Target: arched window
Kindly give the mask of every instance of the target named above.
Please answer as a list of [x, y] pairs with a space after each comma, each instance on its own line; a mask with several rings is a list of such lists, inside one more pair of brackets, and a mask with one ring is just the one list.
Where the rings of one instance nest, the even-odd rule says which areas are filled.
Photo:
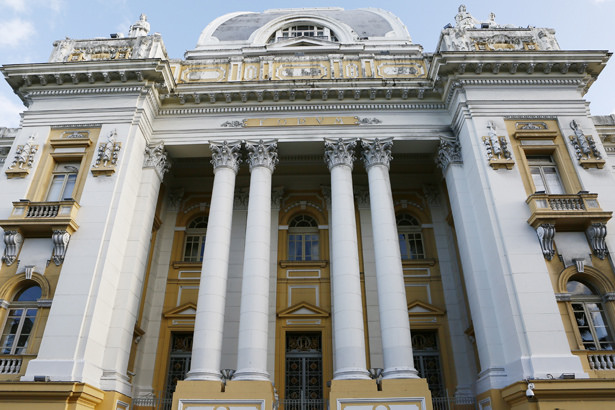
[[37, 300], [40, 299], [42, 293], [41, 288], [37, 285], [33, 285], [19, 291], [15, 296], [9, 307], [8, 315], [0, 343], [1, 347], [1, 354], [12, 355], [20, 355], [25, 353], [33, 329], [37, 311]]
[[573, 313], [583, 346], [586, 350], [614, 350], [615, 345], [602, 304], [602, 300], [598, 292], [589, 284], [576, 279], [570, 279], [567, 284], [567, 290], [571, 295], [571, 304]]
[[201, 262], [203, 258], [205, 242], [207, 226], [207, 216], [198, 216], [191, 221], [187, 226], [185, 235], [184, 258], [184, 262]]
[[338, 42], [338, 39], [334, 33], [327, 27], [306, 23], [300, 23], [291, 25], [277, 30], [269, 39], [268, 43], [276, 42], [293, 38], [304, 37], [308, 37], [321, 39], [334, 42]]
[[309, 215], [301, 214], [293, 218], [289, 223], [288, 242], [288, 256], [289, 260], [298, 261], [306, 261], [319, 260], [320, 255], [319, 250], [319, 233], [317, 221]]
[[398, 214], [396, 218], [397, 220], [397, 224], [400, 248], [401, 256], [402, 260], [424, 259], [425, 257], [422, 234], [421, 231], [421, 226], [418, 220], [409, 214]]

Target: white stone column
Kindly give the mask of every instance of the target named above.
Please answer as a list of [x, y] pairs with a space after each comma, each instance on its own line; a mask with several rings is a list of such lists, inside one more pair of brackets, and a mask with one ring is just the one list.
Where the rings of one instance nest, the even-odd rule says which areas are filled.
[[388, 379], [407, 378], [418, 378], [417, 372], [413, 364], [413, 356], [404, 280], [397, 232], [397, 228], [389, 174], [389, 167], [391, 156], [392, 138], [381, 140], [377, 138], [373, 140], [362, 140], [363, 158], [368, 174], [370, 203], [374, 244], [377, 284], [384, 366], [383, 377]]
[[334, 379], [370, 379], [366, 368], [366, 353], [359, 265], [358, 247], [352, 181], [353, 151], [356, 144], [355, 140], [340, 140], [325, 140], [325, 160], [331, 173], [331, 239], [333, 307], [335, 347], [334, 358], [335, 364]]
[[269, 281], [271, 234], [271, 188], [272, 174], [278, 160], [276, 142], [261, 140], [257, 142], [247, 142], [246, 147], [250, 153], [248, 161], [251, 174], [245, 242], [238, 347], [237, 371], [234, 380], [262, 380], [269, 381], [269, 375], [267, 371], [267, 359], [269, 312]]
[[208, 219], [208, 226], [204, 252], [195, 323], [191, 364], [191, 369], [186, 380], [220, 380], [220, 366], [222, 345], [228, 269], [235, 181], [236, 175], [240, 161], [239, 157], [240, 143], [230, 143], [226, 142], [220, 143], [210, 142], [215, 176]]

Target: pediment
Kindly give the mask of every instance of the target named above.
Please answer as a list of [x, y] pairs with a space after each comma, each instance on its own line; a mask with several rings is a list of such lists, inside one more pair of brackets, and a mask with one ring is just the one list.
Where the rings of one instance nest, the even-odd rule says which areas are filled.
[[190, 302], [180, 306], [171, 309], [162, 314], [166, 318], [182, 318], [194, 316], [196, 315], [196, 305]]
[[423, 316], [444, 315], [445, 311], [433, 305], [424, 302], [418, 301], [414, 301], [408, 305], [408, 314], [412, 316]]
[[337, 43], [312, 37], [296, 37], [285, 40], [281, 40], [267, 46], [267, 48], [271, 50], [289, 47], [325, 47], [329, 48], [333, 46], [338, 48], [339, 44]]
[[300, 317], [304, 318], [307, 317], [311, 318], [322, 317], [329, 317], [329, 312], [308, 303], [303, 302], [292, 306], [278, 312], [278, 317], [283, 318], [295, 318]]

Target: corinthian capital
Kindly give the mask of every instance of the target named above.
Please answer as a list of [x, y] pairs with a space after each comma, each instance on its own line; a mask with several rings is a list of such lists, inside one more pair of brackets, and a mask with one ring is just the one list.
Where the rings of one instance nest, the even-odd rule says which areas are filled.
[[251, 172], [254, 167], [266, 167], [272, 172], [274, 171], [275, 167], [278, 162], [277, 145], [276, 141], [266, 141], [260, 140], [258, 141], [246, 141], [246, 147], [248, 151], [248, 162]]
[[389, 168], [392, 159], [391, 150], [393, 143], [393, 138], [388, 138], [384, 139], [374, 138], [376, 139], [364, 140], [361, 141], [363, 149], [363, 159], [366, 169], [368, 170], [375, 165], [383, 165]]
[[221, 167], [231, 168], [237, 174], [241, 160], [239, 157], [239, 153], [241, 146], [239, 142], [230, 142], [225, 141], [223, 142], [210, 142], [210, 148], [212, 152], [212, 157], [211, 162], [214, 167], [214, 172]]
[[456, 137], [455, 140], [449, 140], [441, 139], [437, 154], [436, 161], [437, 166], [441, 168], [444, 172], [448, 167], [450, 163], [459, 164], [463, 163], [461, 152], [461, 146], [459, 141]]
[[157, 144], [153, 144], [146, 147], [145, 154], [144, 163], [143, 168], [154, 168], [159, 173], [161, 177], [169, 170], [170, 166], [170, 162], [168, 159], [167, 154], [164, 148], [164, 142], [160, 142]]
[[337, 139], [325, 139], [325, 161], [330, 171], [334, 166], [343, 165], [349, 166], [352, 170], [354, 158], [354, 151], [356, 144], [356, 139], [344, 139], [341, 138]]

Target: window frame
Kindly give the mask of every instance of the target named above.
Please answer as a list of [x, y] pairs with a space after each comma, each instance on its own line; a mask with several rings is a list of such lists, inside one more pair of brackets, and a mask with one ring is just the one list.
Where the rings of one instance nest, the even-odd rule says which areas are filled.
[[[288, 260], [294, 262], [308, 262], [321, 260], [321, 249], [322, 242], [320, 236], [320, 231], [317, 219], [311, 215], [304, 213], [294, 215], [289, 221], [286, 244], [287, 256]], [[294, 221], [298, 221], [299, 217], [304, 219], [300, 222], [306, 222], [308, 217], [312, 226], [292, 226]], [[295, 252], [291, 252], [291, 240], [294, 245]], [[298, 244], [301, 249], [300, 256], [296, 251]], [[307, 255], [306, 246], [309, 242], [309, 255]], [[316, 250], [316, 255], [314, 255], [314, 250]]]
[[[184, 233], [184, 236], [182, 252], [182, 262], [189, 263], [202, 263], [204, 255], [204, 250], [207, 233], [208, 215], [198, 215], [190, 219], [190, 220], [186, 225], [186, 229]], [[191, 238], [198, 238], [197, 245], [197, 255], [195, 258], [193, 255], [188, 258], [186, 253], [188, 248], [188, 242]], [[194, 223], [198, 224], [204, 222], [206, 228], [189, 227]]]
[[[607, 309], [600, 293], [593, 284], [573, 276], [566, 283], [566, 290], [570, 293], [569, 308], [570, 318], [574, 328], [578, 346], [582, 350], [594, 352], [595, 351], [615, 351], [615, 338], [612, 336], [615, 334]], [[579, 318], [576, 313], [582, 313], [584, 318], [587, 323], [587, 329], [592, 337], [592, 341], [584, 341], [582, 332], [579, 326]], [[608, 338], [605, 342], [601, 341], [596, 328], [601, 326], [596, 326], [593, 313], [599, 313], [602, 323]], [[567, 286], [572, 282], [577, 282], [585, 286], [592, 294], [573, 294]], [[597, 305], [598, 310], [590, 310], [587, 305]], [[603, 344], [610, 344], [610, 348], [605, 349], [601, 348]], [[582, 306], [582, 309], [575, 309], [575, 304]], [[593, 349], [588, 346], [593, 344], [595, 348]]]
[[[23, 355], [27, 354], [32, 341], [33, 335], [36, 331], [39, 309], [38, 302], [42, 297], [43, 290], [38, 283], [33, 283], [28, 286], [23, 286], [14, 295], [11, 302], [8, 307], [6, 317], [0, 335], [0, 354], [5, 355]], [[23, 301], [17, 300], [20, 296], [28, 290], [35, 287], [39, 290], [40, 294], [36, 299]], [[31, 320], [31, 326], [23, 347], [19, 347], [19, 341], [23, 335], [24, 325], [29, 317]], [[14, 318], [19, 317], [15, 333], [7, 333], [6, 331], [14, 326]], [[13, 335], [10, 347], [6, 345], [6, 341]], [[18, 315], [11, 315], [11, 311], [19, 311], [23, 311]], [[33, 310], [34, 314], [27, 314]], [[5, 352], [8, 347], [9, 351]]]
[[[557, 162], [551, 154], [547, 154], [543, 155], [531, 153], [526, 153], [526, 159], [528, 166], [531, 182], [534, 188], [534, 192], [544, 191], [547, 194], [553, 195], [554, 194], [566, 194], [566, 188], [563, 180], [561, 176]], [[555, 172], [552, 174], [555, 175], [556, 181], [559, 186], [555, 187], [553, 179], [550, 181], [545, 170], [551, 167]], [[540, 178], [542, 182], [542, 189], [536, 185], [534, 175], [536, 175], [533, 170], [538, 170]], [[559, 189], [562, 192], [553, 192]], [[543, 157], [542, 161], [538, 158]]]
[[[400, 256], [402, 261], [423, 260], [427, 258], [425, 247], [425, 242], [422, 230], [422, 225], [419, 219], [408, 212], [398, 212], [396, 215], [396, 223], [398, 240], [400, 248]], [[414, 243], [414, 247], [416, 251], [417, 244], [420, 244], [421, 252], [415, 252], [415, 255], [412, 254], [412, 243]], [[399, 225], [403, 220], [415, 221], [416, 224]], [[402, 237], [408, 252], [404, 253], [401, 246], [402, 241]], [[413, 234], [414, 238], [408, 236]]]
[[[49, 181], [47, 185], [47, 189], [45, 197], [45, 202], [58, 202], [70, 200], [74, 200], [80, 173], [82, 166], [82, 161], [72, 161], [54, 161]], [[50, 198], [50, 195], [54, 186], [54, 182], [58, 176], [64, 176], [60, 189], [58, 192], [60, 198]], [[76, 170], [74, 171], [67, 171], [61, 172], [56, 169], [60, 166], [68, 166], [67, 164], [71, 164], [70, 166], [74, 166]], [[68, 182], [73, 174], [75, 179], [72, 182], [72, 189], [69, 196], [66, 195], [66, 190], [68, 186]]]

